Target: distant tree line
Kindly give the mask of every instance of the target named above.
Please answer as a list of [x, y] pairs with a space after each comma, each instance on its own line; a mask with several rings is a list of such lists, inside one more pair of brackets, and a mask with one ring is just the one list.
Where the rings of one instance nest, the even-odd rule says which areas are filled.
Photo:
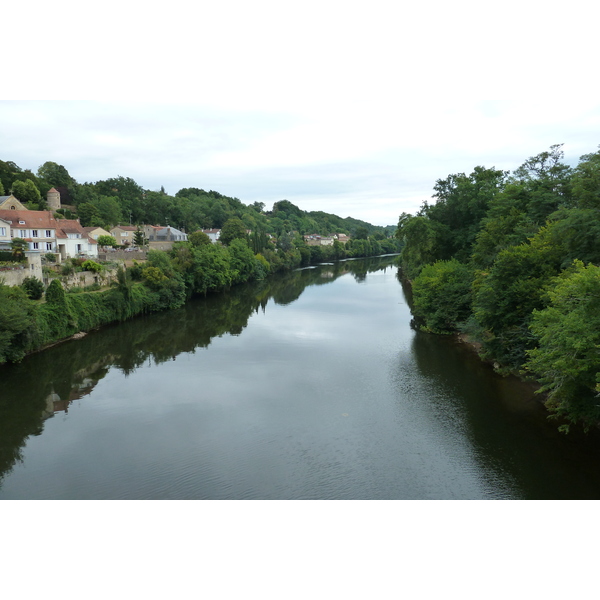
[[353, 236], [360, 229], [366, 231], [367, 236], [379, 235], [383, 238], [392, 237], [396, 229], [395, 225], [382, 227], [349, 217], [343, 218], [321, 211], [305, 212], [287, 200], [276, 202], [271, 211], [265, 211], [265, 203], [257, 202], [246, 205], [237, 198], [226, 196], [216, 191], [192, 187], [180, 189], [174, 196], [167, 194], [163, 186], [159, 191], [146, 190], [131, 178], [120, 176], [94, 182], [79, 183], [72, 177], [64, 166], [49, 161], [40, 166], [35, 174], [30, 170], [21, 168], [13, 162], [0, 160], [0, 194], [12, 193], [32, 210], [46, 210], [46, 194], [53, 187], [60, 190], [62, 203], [76, 208], [73, 214], [69, 209], [61, 209], [61, 213], [69, 218], [77, 215], [83, 226], [96, 226], [108, 228], [118, 224], [139, 224], [170, 225], [190, 233], [201, 229], [222, 228], [229, 219], [235, 218], [240, 219], [246, 229], [254, 231], [261, 230], [268, 234], [279, 236], [293, 232], [325, 235], [340, 233]]

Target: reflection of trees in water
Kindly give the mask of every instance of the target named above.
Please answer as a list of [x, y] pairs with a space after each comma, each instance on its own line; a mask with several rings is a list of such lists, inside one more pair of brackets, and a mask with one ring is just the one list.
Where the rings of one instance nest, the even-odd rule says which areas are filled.
[[21, 449], [28, 436], [42, 434], [43, 421], [55, 412], [67, 410], [73, 400], [88, 395], [113, 366], [127, 375], [149, 360], [157, 364], [173, 359], [181, 353], [209, 346], [213, 338], [227, 334], [240, 335], [254, 312], [266, 309], [269, 299], [280, 305], [290, 304], [298, 299], [307, 286], [327, 284], [348, 273], [363, 278], [369, 273], [389, 267], [393, 262], [394, 257], [340, 262], [315, 268], [290, 272], [260, 281], [235, 287], [228, 291], [192, 300], [182, 308], [136, 318], [130, 321], [105, 327], [79, 340], [64, 343], [26, 358], [21, 364], [0, 366], [2, 381], [2, 393], [0, 397], [0, 481], [21, 458]]
[[[547, 413], [534, 393], [534, 386], [513, 376], [503, 377], [494, 372], [491, 366], [483, 363], [472, 350], [457, 342], [453, 336], [440, 336], [417, 332], [412, 341], [411, 354], [414, 359], [414, 372], [410, 378], [419, 400], [430, 413], [432, 418], [450, 433], [459, 432], [470, 441], [473, 456], [481, 466], [480, 473], [496, 489], [503, 489], [512, 497], [536, 499], [554, 498], [558, 499], [597, 498], [600, 491], [600, 478], [598, 474], [598, 462], [600, 458], [600, 434], [584, 436], [581, 432], [566, 436], [558, 431], [558, 422], [547, 418]], [[400, 364], [395, 379], [406, 380], [406, 365]]]

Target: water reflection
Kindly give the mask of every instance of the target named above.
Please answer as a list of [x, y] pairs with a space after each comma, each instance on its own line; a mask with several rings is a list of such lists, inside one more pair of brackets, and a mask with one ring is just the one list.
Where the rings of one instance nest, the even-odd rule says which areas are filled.
[[29, 357], [19, 364], [0, 366], [2, 389], [0, 396], [0, 482], [22, 458], [22, 449], [28, 437], [42, 435], [45, 421], [57, 414], [67, 414], [72, 403], [90, 394], [98, 383], [115, 367], [127, 376], [148, 362], [155, 365], [174, 360], [180, 353], [193, 353], [199, 348], [207, 348], [214, 338], [229, 335], [240, 336], [245, 329], [252, 314], [265, 309], [270, 300], [279, 305], [288, 305], [296, 301], [308, 286], [326, 285], [345, 275], [353, 276], [357, 280], [364, 280], [368, 273], [392, 268], [395, 256], [357, 261], [344, 261], [310, 269], [299, 270], [248, 285], [234, 288], [224, 293], [193, 300], [181, 309], [139, 318], [125, 323], [106, 327], [79, 340], [68, 342]]
[[410, 329], [410, 313], [390, 259], [347, 261], [299, 271], [197, 300], [176, 311], [145, 317], [101, 330], [33, 356], [18, 365], [0, 368], [3, 389], [0, 398], [0, 498], [109, 498], [595, 498], [600, 496], [600, 455], [597, 437], [561, 436], [528, 385], [512, 378], [501, 378], [455, 339], [424, 334]]
[[435, 411], [435, 420], [470, 443], [470, 457], [478, 462], [478, 474], [486, 479], [487, 493], [497, 497], [531, 499], [592, 499], [600, 497], [600, 480], [597, 473], [600, 460], [599, 437], [596, 432], [589, 435], [576, 432], [569, 436], [558, 433], [556, 421], [550, 420], [533, 385], [513, 377], [499, 377], [490, 365], [483, 364], [472, 350], [451, 337], [441, 337], [418, 332], [413, 339], [411, 353], [419, 386], [427, 382], [427, 410]]

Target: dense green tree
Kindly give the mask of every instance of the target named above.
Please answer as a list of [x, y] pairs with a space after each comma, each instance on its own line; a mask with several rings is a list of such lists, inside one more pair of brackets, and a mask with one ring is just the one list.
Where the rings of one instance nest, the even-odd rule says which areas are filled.
[[562, 256], [561, 268], [568, 268], [574, 260], [578, 259], [586, 263], [600, 264], [600, 209], [583, 209], [573, 208], [571, 209], [562, 209], [552, 214], [550, 218], [550, 244], [561, 248]]
[[548, 216], [562, 206], [570, 206], [572, 201], [571, 178], [572, 171], [570, 167], [562, 162], [564, 155], [561, 144], [551, 146], [550, 151], [546, 151], [530, 158], [514, 172], [511, 180], [522, 185], [526, 193], [527, 204], [526, 209], [528, 216], [539, 225], [543, 225]]
[[449, 333], [457, 330], [459, 324], [467, 320], [470, 314], [472, 297], [471, 292], [473, 275], [471, 269], [466, 265], [454, 259], [448, 261], [438, 261], [424, 267], [414, 281], [412, 286], [414, 303], [413, 312], [417, 320], [423, 329], [436, 333]]
[[231, 218], [226, 221], [221, 229], [220, 240], [223, 244], [227, 245], [235, 239], [245, 239], [247, 235], [246, 228], [243, 222], [238, 218]]
[[77, 211], [82, 226], [86, 227], [90, 226], [95, 227], [104, 227], [104, 223], [100, 215], [100, 211], [95, 205], [90, 202], [86, 202], [79, 205]]
[[507, 173], [493, 168], [487, 169], [478, 165], [468, 177], [463, 173], [450, 175], [444, 180], [438, 180], [434, 186], [436, 202], [434, 205], [425, 205], [424, 214], [430, 219], [439, 223], [438, 232], [438, 248], [440, 259], [454, 257], [463, 262], [469, 259], [472, 246], [491, 202], [503, 188]]
[[474, 284], [473, 308], [476, 319], [486, 332], [484, 346], [491, 356], [512, 368], [520, 368], [525, 359], [525, 350], [532, 347], [533, 339], [529, 332], [532, 311], [542, 309], [545, 303], [544, 289], [561, 268], [562, 247], [551, 244], [552, 236], [551, 227], [545, 227], [527, 243], [510, 247], [500, 252], [489, 273], [480, 273]]
[[244, 282], [252, 278], [256, 268], [256, 261], [253, 253], [243, 239], [233, 239], [228, 246], [230, 257], [229, 263], [232, 274], [231, 276], [233, 284]]
[[572, 192], [574, 201], [579, 208], [600, 209], [600, 151], [595, 153], [587, 154], [581, 157], [578, 165], [573, 172], [572, 181]]
[[65, 167], [54, 162], [48, 161], [39, 167], [37, 173], [37, 177], [44, 180], [53, 187], [68, 187], [73, 185], [75, 181], [69, 174]]
[[364, 240], [368, 239], [369, 235], [369, 232], [366, 227], [360, 226], [355, 230], [355, 231], [352, 237], [354, 239], [360, 239]]
[[226, 248], [219, 244], [211, 244], [197, 247], [193, 249], [194, 260], [193, 273], [193, 280], [194, 290], [196, 293], [205, 294], [210, 291], [217, 291], [231, 285], [232, 280], [230, 266], [230, 255]]
[[581, 421], [588, 427], [600, 422], [600, 407], [598, 400], [600, 383], [600, 267], [593, 265], [585, 265], [580, 261], [575, 261], [573, 267], [554, 280], [554, 285], [548, 289], [549, 303], [543, 310], [534, 310], [530, 329], [536, 337], [538, 346], [528, 351], [527, 369], [537, 375], [543, 385], [540, 391], [548, 394], [547, 406], [553, 411], [573, 422]]
[[22, 171], [22, 169], [12, 161], [4, 161], [0, 160], [0, 182], [6, 194], [11, 188], [12, 184], [18, 177], [18, 176]]
[[35, 317], [31, 302], [22, 288], [5, 286], [0, 280], [0, 364], [10, 361], [14, 362], [23, 358], [27, 344], [27, 335], [35, 329]]
[[21, 286], [27, 295], [31, 300], [38, 300], [42, 298], [44, 291], [44, 286], [42, 282], [38, 279], [34, 277], [26, 277], [21, 284]]
[[35, 186], [34, 182], [29, 179], [25, 181], [14, 181], [12, 187], [12, 194], [22, 202], [27, 202], [38, 203], [41, 198], [40, 190]]
[[146, 212], [147, 206], [146, 199], [146, 195], [142, 187], [131, 178], [119, 176], [119, 177], [109, 179], [96, 182], [95, 186], [95, 191], [100, 195], [111, 197], [117, 197], [120, 203], [123, 216], [128, 218], [131, 213], [133, 223], [141, 223], [148, 222], [146, 218]]
[[210, 238], [207, 234], [202, 231], [196, 231], [188, 235], [188, 240], [194, 247], [198, 247], [204, 245], [208, 245], [212, 243]]
[[121, 206], [117, 198], [113, 196], [98, 195], [91, 203], [97, 208], [101, 220], [105, 228], [109, 229], [123, 221], [124, 216], [122, 213]]
[[401, 218], [398, 227], [398, 237], [403, 244], [401, 255], [401, 263], [405, 278], [414, 279], [423, 267], [439, 259], [439, 236], [440, 224], [433, 221], [424, 216], [407, 217]]
[[100, 235], [97, 240], [98, 245], [102, 247], [116, 247], [117, 243], [116, 239], [112, 236], [108, 235]]

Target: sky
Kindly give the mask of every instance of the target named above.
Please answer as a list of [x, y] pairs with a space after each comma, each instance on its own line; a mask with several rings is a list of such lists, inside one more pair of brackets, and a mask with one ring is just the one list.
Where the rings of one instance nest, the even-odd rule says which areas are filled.
[[320, 210], [381, 225], [395, 225], [401, 212], [414, 213], [425, 199], [430, 202], [436, 180], [481, 166], [510, 170], [554, 144], [564, 144], [565, 162], [574, 166], [581, 155], [597, 151], [600, 143], [600, 95], [597, 82], [595, 21], [588, 1], [574, 0], [567, 5], [527, 0], [486, 3], [458, 0], [453, 2], [351, 1], [308, 0], [301, 3], [264, 1], [175, 2], [161, 8], [108, 0], [99, 8], [76, 9], [62, 0], [50, 5], [29, 2], [3, 9], [7, 22], [29, 22], [26, 42], [21, 28], [8, 28], [3, 47], [13, 49], [0, 100], [0, 158], [34, 171], [47, 160], [62, 164], [80, 184], [118, 176], [131, 177], [144, 188], [174, 194], [184, 186], [215, 190], [249, 204], [259, 200], [269, 209], [275, 201], [287, 199], [304, 210]]

